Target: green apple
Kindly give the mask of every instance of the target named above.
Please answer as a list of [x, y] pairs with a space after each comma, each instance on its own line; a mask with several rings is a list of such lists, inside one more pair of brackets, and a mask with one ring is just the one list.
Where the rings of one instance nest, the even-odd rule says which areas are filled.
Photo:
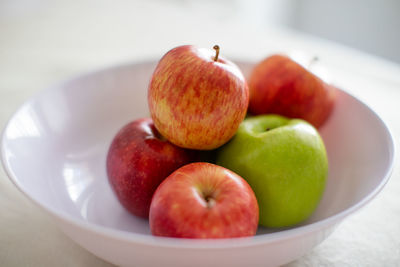
[[260, 115], [247, 118], [242, 122], [235, 136], [217, 152], [217, 164], [232, 170], [247, 180], [255, 193], [260, 208], [259, 223], [267, 227], [283, 227], [292, 226], [308, 218], [317, 207], [323, 194], [328, 172], [328, 161], [324, 144], [317, 130], [310, 124], [303, 120], [297, 119], [290, 119], [276, 115]]

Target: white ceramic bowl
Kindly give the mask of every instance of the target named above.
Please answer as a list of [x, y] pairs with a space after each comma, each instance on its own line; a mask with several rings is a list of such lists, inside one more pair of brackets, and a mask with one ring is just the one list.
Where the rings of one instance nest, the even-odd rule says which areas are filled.
[[[344, 218], [369, 202], [383, 187], [389, 178], [393, 162], [394, 147], [390, 133], [380, 118], [370, 109], [358, 100], [343, 91], [339, 92], [336, 108], [329, 121], [321, 130], [328, 152], [330, 169], [327, 187], [320, 205], [311, 218], [297, 227], [272, 231], [260, 228], [257, 236], [250, 238], [215, 240], [193, 240], [151, 237], [147, 221], [130, 215], [120, 205], [109, 186], [105, 170], [105, 160], [108, 147], [114, 135], [123, 125], [136, 118], [148, 116], [147, 103], [147, 85], [156, 62], [145, 62], [111, 68], [81, 76], [44, 91], [24, 104], [12, 117], [3, 132], [1, 152], [3, 165], [11, 180], [25, 195], [51, 215], [62, 230], [80, 245], [99, 257], [114, 264], [125, 266], [232, 266], [275, 266], [289, 262], [299, 257], [324, 240]], [[251, 64], [238, 64], [246, 74], [250, 70]]]

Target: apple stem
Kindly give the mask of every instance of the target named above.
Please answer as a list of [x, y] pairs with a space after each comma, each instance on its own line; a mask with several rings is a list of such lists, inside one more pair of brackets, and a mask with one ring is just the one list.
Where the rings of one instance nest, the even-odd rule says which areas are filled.
[[320, 60], [319, 59], [317, 56], [315, 56], [309, 61], [308, 68], [312, 67], [312, 65], [313, 65]]
[[216, 203], [214, 199], [210, 197], [207, 197], [206, 199], [206, 203], [208, 208], [212, 208], [215, 204]]
[[214, 58], [214, 61], [217, 61], [218, 59], [220, 48], [218, 45], [214, 45], [213, 49], [216, 50], [216, 54]]

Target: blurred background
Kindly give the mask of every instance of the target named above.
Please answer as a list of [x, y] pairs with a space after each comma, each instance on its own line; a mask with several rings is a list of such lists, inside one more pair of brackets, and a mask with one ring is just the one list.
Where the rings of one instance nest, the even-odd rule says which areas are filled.
[[[0, 0], [0, 40], [3, 44], [14, 40], [6, 40], [21, 35], [29, 34], [33, 38], [38, 38], [50, 40], [52, 36], [43, 37], [43, 28], [56, 28], [66, 37], [73, 37], [77, 40], [65, 40], [64, 45], [70, 45], [75, 41], [100, 33], [101, 29], [106, 30], [117, 20], [124, 21], [128, 24], [134, 22], [143, 28], [143, 36], [146, 40], [152, 33], [146, 30], [149, 24], [159, 23], [161, 28], [172, 21], [180, 21], [183, 25], [190, 21], [196, 21], [200, 24], [204, 21], [215, 21], [217, 26], [220, 21], [235, 21], [252, 28], [261, 28], [273, 25], [293, 29], [340, 43], [383, 57], [393, 61], [400, 62], [400, 2], [396, 0], [339, 0], [335, 1], [323, 0], [182, 0], [115, 1], [105, 0], [92, 1], [88, 0], [74, 1], [20, 0]], [[74, 20], [78, 20], [84, 24], [82, 29], [73, 28]], [[96, 20], [83, 22], [86, 17], [92, 17], [97, 13]], [[112, 29], [119, 32], [134, 26], [125, 25], [125, 29]], [[132, 17], [146, 18], [143, 20], [136, 20]], [[81, 31], [83, 35], [75, 35], [77, 31]], [[104, 42], [109, 43], [113, 41], [108, 38]], [[179, 27], [175, 27], [173, 31], [179, 31]], [[63, 21], [53, 24], [54, 20]], [[196, 30], [190, 33], [196, 36]], [[81, 47], [83, 52], [88, 47]], [[45, 21], [53, 23], [47, 25]], [[166, 39], [169, 33], [165, 32]], [[82, 32], [86, 28], [87, 33]], [[30, 49], [28, 44], [25, 48]]]
[[238, 0], [238, 11], [243, 19], [256, 25], [264, 25], [268, 23], [282, 25], [306, 33], [337, 42], [376, 55], [386, 58], [393, 61], [400, 62], [400, 1], [394, 0], [338, 0], [334, 1], [324, 0], [256, 0], [252, 1]]

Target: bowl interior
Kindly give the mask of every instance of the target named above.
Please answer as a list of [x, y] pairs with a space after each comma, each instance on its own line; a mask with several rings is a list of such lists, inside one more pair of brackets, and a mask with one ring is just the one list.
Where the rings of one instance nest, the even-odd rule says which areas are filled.
[[[85, 75], [66, 82], [54, 88], [46, 90], [22, 106], [11, 119], [3, 134], [2, 147], [3, 162], [14, 183], [31, 198], [48, 210], [112, 229], [150, 235], [148, 221], [131, 215], [122, 208], [110, 188], [105, 171], [105, 159], [110, 142], [118, 130], [131, 120], [149, 115], [147, 107], [147, 86], [156, 62], [147, 62], [117, 67]], [[328, 152], [330, 168], [326, 190], [317, 211], [301, 225], [311, 224], [355, 207], [371, 199], [374, 194], [382, 188], [392, 163], [393, 153], [393, 144], [388, 130], [376, 114], [356, 99], [343, 91], [339, 91], [336, 108], [329, 120], [320, 130]], [[238, 63], [246, 76], [252, 65], [248, 63]], [[258, 235], [273, 231], [260, 227]]]

